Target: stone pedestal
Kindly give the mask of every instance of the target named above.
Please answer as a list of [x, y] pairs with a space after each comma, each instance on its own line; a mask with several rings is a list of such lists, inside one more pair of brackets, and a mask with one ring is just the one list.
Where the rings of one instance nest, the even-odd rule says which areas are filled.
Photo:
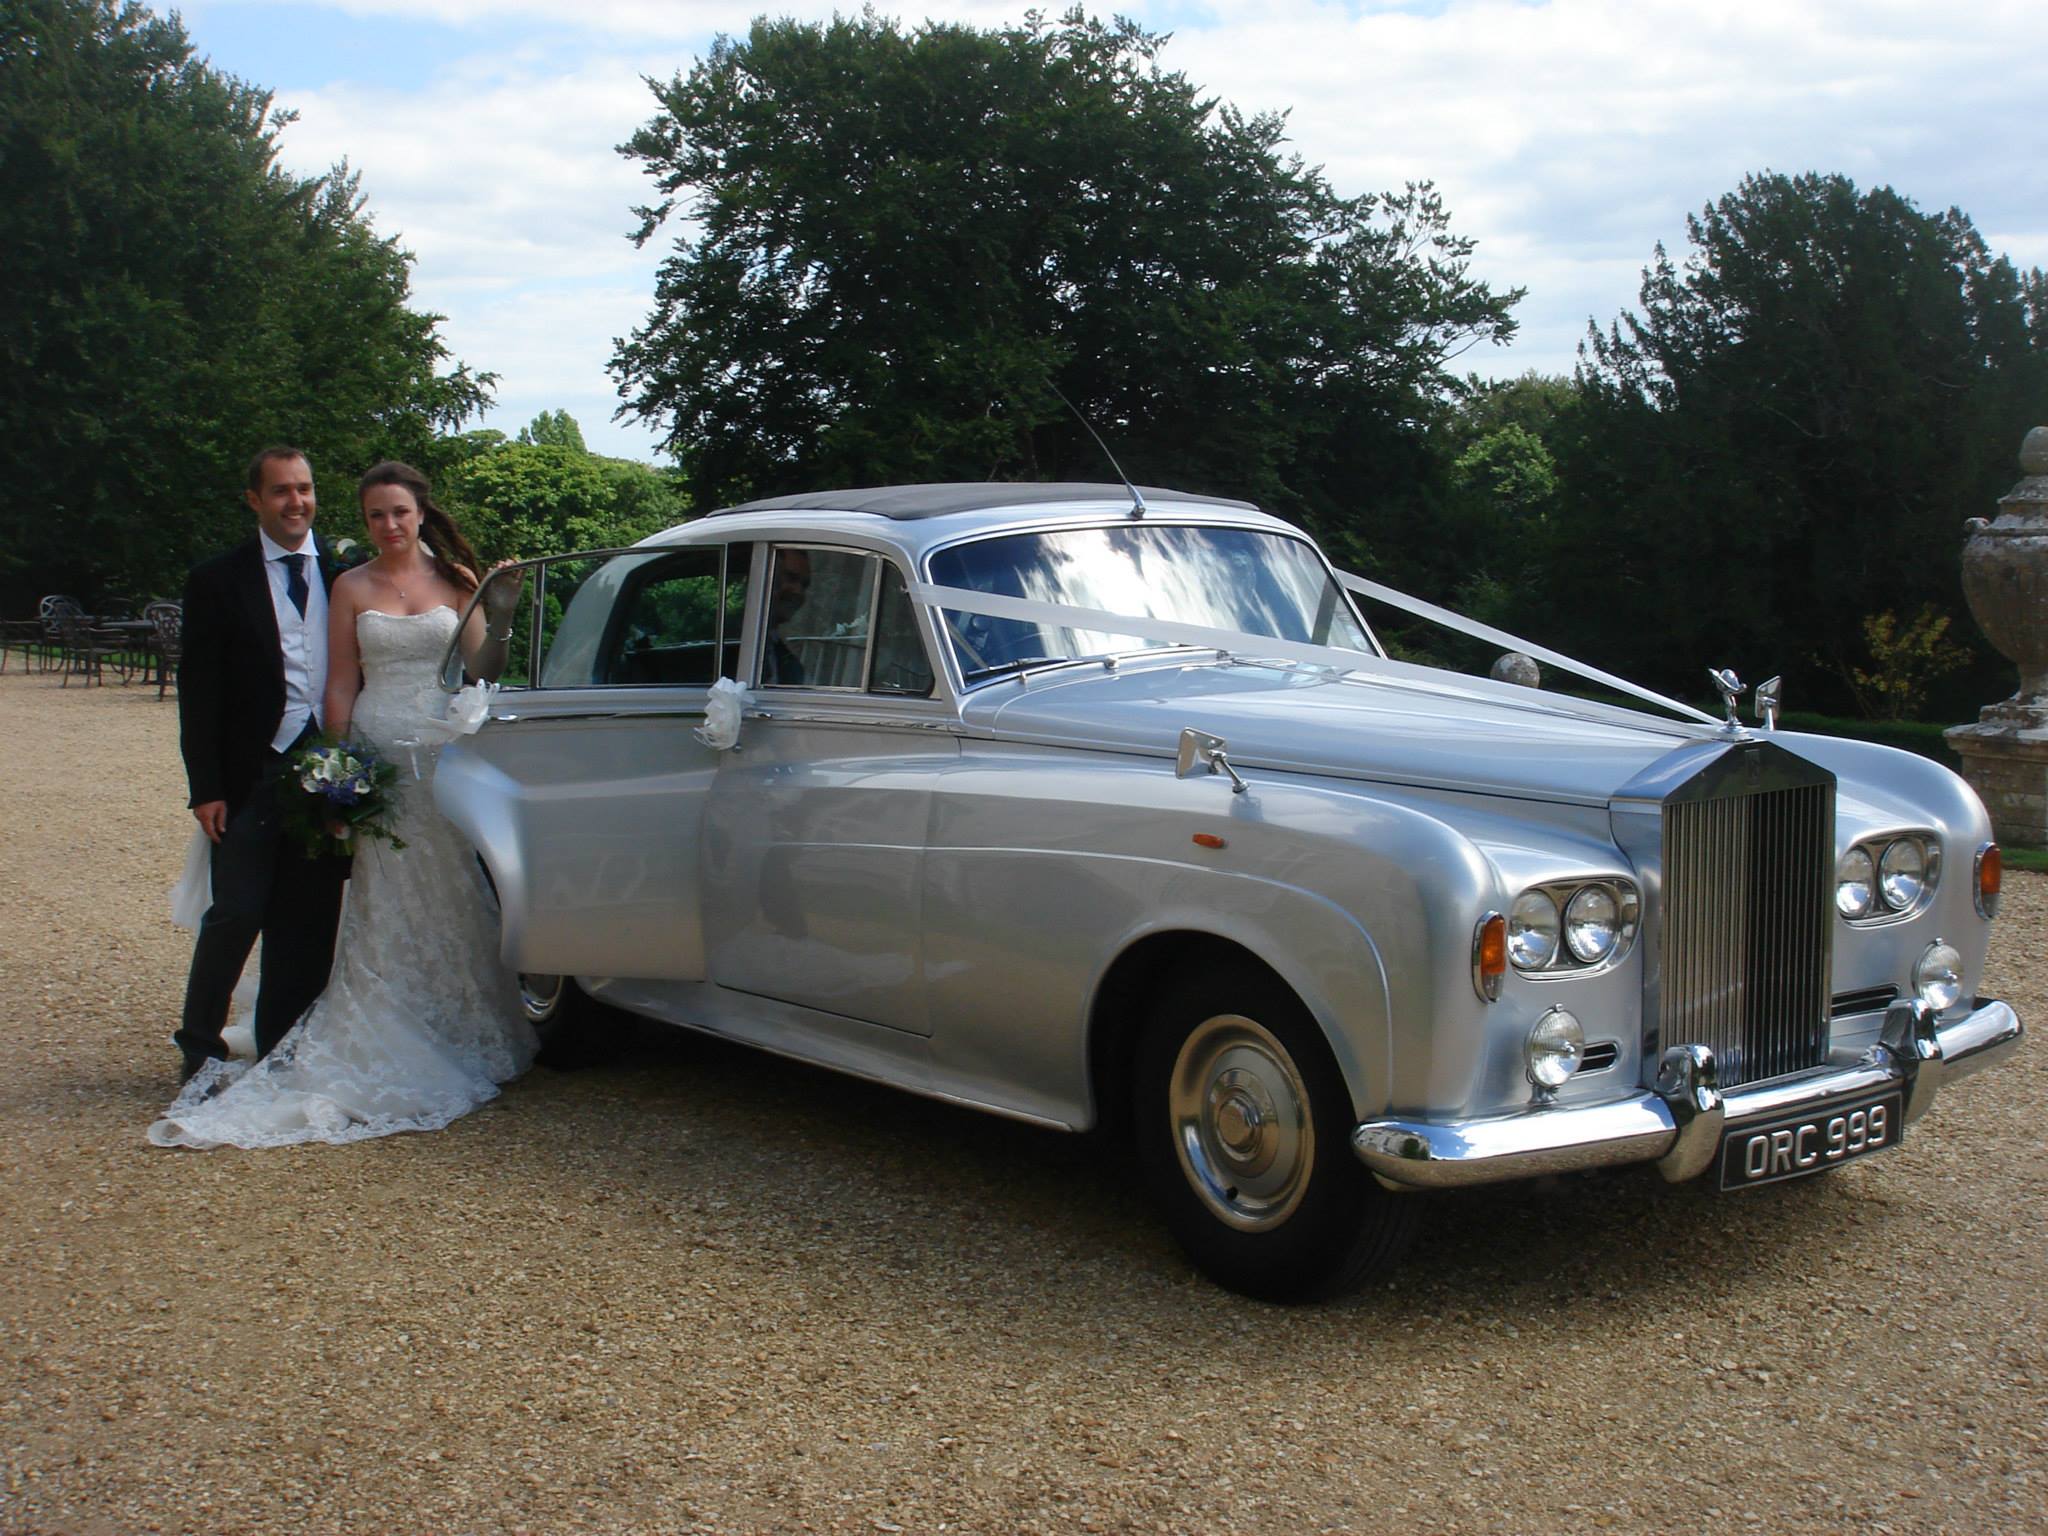
[[2035, 848], [2048, 847], [2048, 726], [2025, 727], [2019, 724], [1980, 720], [1979, 724], [1954, 727], [1943, 734], [1962, 760], [1962, 773], [1983, 800], [1992, 820], [1994, 837], [2002, 844]]
[[2020, 687], [2010, 699], [1985, 707], [1977, 724], [1952, 728], [1943, 734], [1962, 760], [1964, 775], [1985, 803], [2000, 842], [2036, 847], [2048, 846], [2048, 428], [2037, 427], [2027, 434], [2020, 455], [2024, 477], [2001, 502], [1997, 520], [1970, 519], [1962, 563], [1963, 585], [1974, 617], [1991, 642], [2020, 665]]

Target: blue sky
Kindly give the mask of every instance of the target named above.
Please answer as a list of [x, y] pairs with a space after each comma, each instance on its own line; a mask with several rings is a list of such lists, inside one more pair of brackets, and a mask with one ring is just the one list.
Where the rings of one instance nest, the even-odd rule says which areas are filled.
[[[1479, 241], [1473, 270], [1501, 287], [1527, 287], [1514, 346], [1468, 353], [1460, 364], [1487, 375], [1569, 371], [1590, 316], [1605, 324], [1630, 305], [1656, 242], [1681, 252], [1687, 216], [1756, 170], [1844, 172], [1865, 187], [1889, 184], [1928, 210], [1960, 206], [1994, 247], [2026, 266], [2048, 265], [2048, 57], [2040, 47], [2039, 0], [1935, 4], [1925, 0], [1435, 0], [1407, 4], [1183, 2], [1115, 9], [1173, 37], [1162, 62], [1247, 111], [1288, 109], [1294, 148], [1348, 194], [1435, 180], [1459, 232]], [[416, 301], [449, 317], [442, 330], [457, 358], [501, 376], [490, 425], [512, 432], [542, 409], [569, 409], [599, 451], [653, 458], [655, 434], [612, 417], [619, 401], [604, 368], [614, 341], [645, 319], [660, 249], [635, 250], [627, 236], [647, 184], [613, 148], [653, 111], [642, 77], [686, 72], [718, 33], [743, 33], [757, 8], [704, 0], [201, 0], [180, 9], [197, 50], [300, 112], [282, 139], [288, 165], [316, 172], [345, 156], [361, 174], [375, 223], [413, 253]], [[991, 25], [1021, 19], [1024, 5], [965, 0], [883, 13]], [[822, 20], [833, 8], [797, 0], [773, 11]]]

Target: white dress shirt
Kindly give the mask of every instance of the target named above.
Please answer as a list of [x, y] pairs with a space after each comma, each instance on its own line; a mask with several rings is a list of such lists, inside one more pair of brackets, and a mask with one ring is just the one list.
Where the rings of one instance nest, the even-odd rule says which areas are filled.
[[[318, 714], [323, 700], [327, 669], [328, 595], [318, 567], [317, 545], [310, 531], [299, 551], [288, 551], [259, 527], [258, 534], [263, 552], [282, 650], [285, 702], [278, 728], [271, 744], [274, 751], [283, 752]], [[288, 595], [289, 567], [285, 559], [296, 552], [307, 556], [305, 573], [308, 590], [305, 615], [301, 616]]]

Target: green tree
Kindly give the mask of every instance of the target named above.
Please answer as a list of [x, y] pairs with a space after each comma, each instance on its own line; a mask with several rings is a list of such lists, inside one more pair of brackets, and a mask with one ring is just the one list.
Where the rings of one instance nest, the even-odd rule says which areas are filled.
[[1429, 186], [1347, 199], [1284, 148], [1284, 117], [1240, 114], [1156, 63], [1164, 40], [1123, 21], [1105, 25], [1077, 11], [991, 31], [932, 23], [909, 33], [872, 13], [823, 25], [761, 20], [742, 41], [722, 37], [688, 75], [652, 85], [661, 111], [624, 146], [659, 189], [637, 232], [644, 244], [679, 210], [691, 219], [660, 270], [653, 313], [612, 359], [630, 410], [662, 428], [701, 505], [818, 484], [927, 479], [1110, 479], [1102, 454], [1054, 394], [1064, 394], [1097, 427], [1132, 478], [1241, 494], [1339, 526], [1355, 520], [1395, 464], [1419, 451], [1419, 425], [1449, 386], [1444, 364], [1475, 341], [1508, 338], [1513, 300], [1468, 276], [1469, 250]]
[[1453, 464], [1454, 484], [1459, 491], [1494, 508], [1499, 516], [1513, 523], [1544, 519], [1555, 499], [1558, 487], [1555, 460], [1542, 438], [1519, 424], [1509, 423], [1485, 433], [1464, 450]]
[[523, 444], [557, 446], [570, 448], [580, 452], [588, 451], [578, 423], [566, 410], [540, 412], [528, 426], [520, 430], [517, 440]]
[[2012, 450], [2048, 395], [2048, 278], [1993, 256], [1963, 213], [1927, 214], [1888, 188], [1862, 193], [1843, 176], [1756, 175], [1688, 222], [1692, 250], [1681, 267], [1659, 248], [1641, 286], [1641, 314], [1627, 314], [1581, 349], [1586, 438], [1561, 456], [1571, 525], [1548, 573], [1557, 615], [1608, 658], [1630, 657], [1667, 685], [1691, 691], [1708, 663], [1789, 675], [1793, 699], [1839, 710], [1843, 683], [1865, 651], [1862, 621], [1876, 611], [1962, 610], [1958, 555], [1963, 515], [1985, 506], [2010, 482]]
[[180, 23], [115, 0], [11, 0], [0, 12], [0, 230], [5, 230], [8, 301], [0, 311], [0, 600], [12, 611], [50, 589], [98, 600], [177, 590], [186, 564], [239, 535], [249, 519], [239, 499], [242, 468], [255, 448], [280, 439], [308, 447], [330, 496], [373, 458], [398, 454], [432, 463], [436, 437], [480, 408], [491, 380], [449, 363], [434, 316], [408, 308], [409, 257], [370, 228], [356, 180], [343, 165], [326, 177], [296, 178], [276, 165], [277, 137], [289, 115], [272, 111], [270, 94], [196, 61]]
[[465, 458], [445, 475], [446, 503], [484, 560], [525, 559], [574, 550], [625, 545], [677, 523], [685, 517], [688, 505], [674, 476], [637, 462], [601, 457], [561, 443], [503, 442]]

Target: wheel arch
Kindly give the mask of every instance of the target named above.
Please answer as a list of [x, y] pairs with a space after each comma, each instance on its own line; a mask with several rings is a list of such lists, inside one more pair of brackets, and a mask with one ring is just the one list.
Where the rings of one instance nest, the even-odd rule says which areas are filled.
[[512, 784], [499, 770], [459, 750], [459, 743], [444, 750], [435, 772], [432, 787], [437, 808], [472, 848], [498, 904], [500, 919], [500, 959], [509, 969], [521, 970], [519, 942], [527, 906], [523, 862], [518, 856], [518, 835], [510, 805]]
[[1148, 1016], [1148, 999], [1158, 992], [1162, 980], [1180, 967], [1238, 965], [1267, 975], [1302, 1005], [1330, 1052], [1360, 1120], [1378, 1112], [1387, 1094], [1391, 1049], [1388, 997], [1377, 949], [1363, 930], [1352, 929], [1356, 941], [1364, 947], [1357, 964], [1340, 977], [1320, 976], [1300, 965], [1274, 964], [1269, 958], [1279, 947], [1209, 927], [1184, 925], [1159, 928], [1134, 938], [1112, 960], [1093, 991], [1087, 1019], [1088, 1076], [1096, 1129], [1119, 1137], [1127, 1129], [1138, 1042]]

